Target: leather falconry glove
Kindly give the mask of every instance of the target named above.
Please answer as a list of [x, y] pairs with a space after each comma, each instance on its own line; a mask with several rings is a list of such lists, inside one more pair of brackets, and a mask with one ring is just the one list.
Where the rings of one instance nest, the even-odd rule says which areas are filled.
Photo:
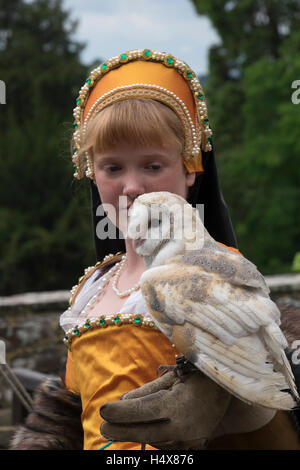
[[120, 401], [107, 403], [100, 408], [100, 413], [104, 421], [101, 426], [101, 434], [109, 440], [118, 441], [146, 443], [160, 449], [204, 449], [224, 416], [229, 405], [231, 395], [211, 380], [203, 375], [200, 371], [187, 373], [183, 378], [179, 377], [172, 370], [163, 374], [159, 378], [123, 395]]

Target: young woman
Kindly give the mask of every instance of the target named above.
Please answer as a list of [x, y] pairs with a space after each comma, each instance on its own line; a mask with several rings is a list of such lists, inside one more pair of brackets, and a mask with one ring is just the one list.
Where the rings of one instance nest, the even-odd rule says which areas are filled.
[[[74, 111], [75, 123], [73, 160], [77, 179], [86, 176], [91, 179], [91, 191], [95, 246], [98, 263], [88, 270], [73, 289], [69, 309], [61, 315], [60, 323], [66, 334], [65, 341], [69, 349], [66, 373], [66, 387], [73, 393], [80, 396], [82, 404], [81, 420], [84, 433], [84, 449], [141, 449], [139, 442], [149, 442], [161, 448], [172, 447], [170, 441], [177, 443], [177, 448], [203, 448], [211, 438], [225, 433], [255, 431], [273, 420], [274, 412], [255, 412], [245, 425], [229, 428], [228, 423], [238, 413], [242, 416], [249, 416], [247, 409], [235, 401], [233, 405], [231, 397], [213, 382], [197, 378], [187, 381], [183, 392], [178, 393], [169, 375], [156, 383], [157, 369], [161, 364], [175, 364], [180, 353], [155, 326], [148, 312], [139, 289], [139, 279], [146, 266], [133, 249], [130, 239], [122, 239], [122, 233], [108, 221], [107, 215], [111, 218], [118, 229], [122, 228], [120, 221], [126, 219], [129, 208], [139, 195], [155, 191], [168, 191], [183, 196], [193, 205], [204, 204], [204, 223], [211, 236], [218, 242], [237, 252], [237, 245], [229, 214], [219, 187], [211, 136], [204, 94], [196, 75], [186, 63], [169, 54], [148, 50], [136, 50], [124, 53], [105, 62], [92, 72], [81, 90]], [[121, 396], [150, 382], [155, 385], [149, 388], [150, 397], [162, 388], [171, 392], [164, 397], [166, 403], [174, 398], [174, 409], [183, 411], [177, 427], [169, 430], [164, 422], [155, 426], [146, 426], [152, 437], [142, 438], [145, 427], [131, 427], [136, 433], [128, 434], [125, 426], [120, 436], [118, 427], [101, 427], [102, 432], [109, 437], [115, 432], [111, 442], [99, 433], [103, 419], [98, 411], [105, 415], [106, 404], [119, 401]], [[147, 414], [149, 399], [143, 402], [135, 401], [134, 416], [129, 421], [143, 422], [141, 402]], [[152, 422], [162, 403], [159, 398], [152, 410]], [[228, 419], [223, 422], [222, 431], [216, 431], [226, 412]]]
[[[85, 173], [91, 180], [95, 211], [101, 205], [109, 204], [115, 209], [117, 226], [119, 218], [125, 214], [137, 196], [144, 193], [165, 190], [190, 198], [193, 203], [209, 201], [210, 208], [205, 206], [206, 224], [211, 226], [218, 241], [236, 245], [228, 213], [218, 186], [214, 165], [209, 124], [203, 90], [194, 72], [180, 60], [170, 55], [148, 50], [128, 52], [108, 61], [93, 72], [82, 89], [74, 113], [77, 129], [74, 135], [76, 177], [82, 177]], [[99, 261], [110, 252], [121, 251], [127, 255], [123, 258], [114, 256], [92, 269], [75, 290], [70, 309], [61, 318], [62, 325], [68, 333], [68, 343], [72, 341], [67, 370], [67, 384], [72, 391], [80, 392], [83, 404], [82, 420], [85, 433], [85, 449], [98, 448], [107, 441], [99, 438], [100, 417], [98, 410], [102, 404], [119, 399], [122, 394], [154, 379], [159, 364], [174, 364], [178, 352], [162, 334], [156, 330], [139, 296], [139, 279], [145, 268], [143, 261], [134, 251], [130, 239], [99, 239], [95, 234], [97, 254]], [[94, 328], [86, 333], [84, 323], [86, 319], [109, 325], [106, 329]], [[102, 286], [103, 277], [98, 279], [99, 291], [95, 289], [99, 269], [112, 266], [106, 275], [107, 279]], [[139, 448], [133, 444], [113, 443], [109, 448]], [[104, 226], [94, 215], [96, 232]], [[209, 168], [205, 181], [203, 177], [203, 163]], [[139, 323], [127, 317], [141, 315]], [[125, 201], [125, 207], [120, 207], [120, 195]], [[113, 327], [115, 317], [117, 322], [120, 328]], [[90, 306], [84, 305], [89, 297]], [[141, 328], [134, 327], [141, 323]]]

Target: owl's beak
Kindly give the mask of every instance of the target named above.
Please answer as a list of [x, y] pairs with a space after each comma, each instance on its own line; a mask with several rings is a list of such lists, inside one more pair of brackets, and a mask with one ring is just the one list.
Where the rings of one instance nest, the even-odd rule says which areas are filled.
[[147, 239], [138, 238], [137, 239], [133, 239], [132, 242], [134, 250], [135, 250], [141, 246], [143, 245], [146, 240]]

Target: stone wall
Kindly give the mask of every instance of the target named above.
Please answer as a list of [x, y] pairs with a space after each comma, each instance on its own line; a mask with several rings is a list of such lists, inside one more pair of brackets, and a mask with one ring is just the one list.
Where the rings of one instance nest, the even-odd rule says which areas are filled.
[[[63, 331], [59, 325], [59, 316], [67, 307], [70, 294], [68, 290], [59, 292], [39, 293], [29, 293], [21, 295], [6, 297], [0, 297], [0, 340], [4, 341], [5, 347], [6, 362], [12, 368], [23, 368], [38, 371], [47, 374], [58, 374], [63, 373], [66, 360], [67, 350], [62, 341], [63, 337]], [[12, 394], [10, 388], [6, 386], [2, 377], [0, 375], [0, 408], [11, 401]]]

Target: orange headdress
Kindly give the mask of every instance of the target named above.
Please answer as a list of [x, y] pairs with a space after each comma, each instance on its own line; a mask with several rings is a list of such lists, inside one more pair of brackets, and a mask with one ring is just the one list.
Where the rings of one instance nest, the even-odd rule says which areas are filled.
[[88, 151], [84, 154], [78, 153], [85, 136], [87, 125], [90, 119], [104, 108], [115, 102], [135, 98], [146, 98], [159, 101], [168, 106], [176, 113], [181, 122], [185, 137], [185, 144], [183, 154], [184, 165], [189, 172], [203, 172], [202, 159], [202, 151], [211, 151], [211, 131], [208, 120], [204, 93], [196, 75], [186, 63], [169, 54], [145, 49], [147, 50], [132, 50], [110, 59], [92, 71], [84, 86], [81, 88], [74, 112], [75, 124], [74, 138], [75, 150], [73, 160], [76, 170], [74, 176], [80, 179], [85, 175], [93, 179], [93, 166], [91, 156]]

